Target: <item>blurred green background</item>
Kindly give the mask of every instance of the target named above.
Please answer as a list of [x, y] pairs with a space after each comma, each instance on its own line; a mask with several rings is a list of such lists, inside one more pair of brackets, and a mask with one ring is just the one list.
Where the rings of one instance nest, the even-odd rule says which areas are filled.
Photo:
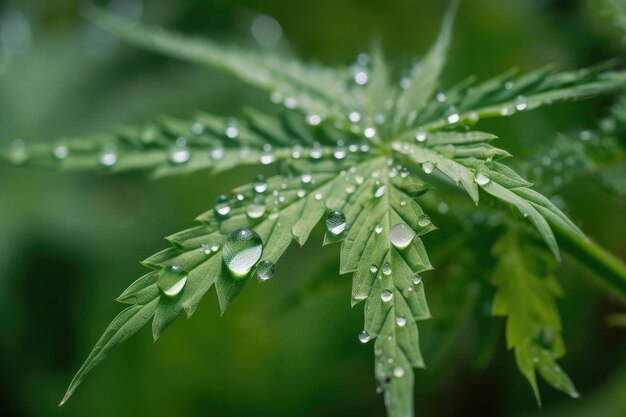
[[[339, 276], [337, 247], [321, 248], [322, 230], [315, 233], [306, 249], [292, 248], [279, 264], [277, 277], [264, 285], [251, 284], [220, 319], [215, 293], [210, 292], [190, 321], [180, 317], [155, 345], [145, 328], [98, 368], [64, 408], [56, 408], [72, 376], [110, 320], [122, 307], [112, 301], [127, 285], [146, 271], [137, 262], [166, 246], [162, 237], [191, 225], [191, 219], [211, 206], [217, 195], [251, 179], [256, 170], [247, 168], [212, 177], [202, 173], [152, 182], [139, 173], [109, 177], [0, 167], [0, 413], [4, 416], [339, 416], [383, 416], [383, 399], [375, 393], [372, 346], [358, 344], [356, 336], [362, 325], [362, 306], [350, 310], [350, 276]], [[501, 320], [486, 320], [491, 294], [486, 275], [492, 262], [487, 253], [491, 236], [475, 237], [471, 248], [485, 248], [484, 253], [460, 249], [445, 251], [446, 244], [455, 240], [454, 229], [444, 227], [426, 241], [438, 270], [424, 277], [434, 319], [419, 327], [428, 369], [416, 371], [416, 407], [418, 416], [604, 416], [626, 416], [626, 339], [624, 330], [606, 326], [606, 316], [624, 309], [594, 285], [591, 272], [567, 258], [558, 273], [568, 297], [560, 301], [568, 353], [562, 362], [584, 397], [576, 402], [543, 385], [544, 409], [538, 410], [526, 381], [517, 372], [512, 354], [504, 347]], [[145, 122], [161, 114], [188, 116], [198, 109], [222, 115], [238, 115], [247, 104], [262, 109], [269, 107], [268, 97], [223, 74], [128, 47], [81, 18], [78, 0], [15, 0], [0, 2], [0, 147], [19, 137], [28, 142], [107, 131], [120, 124]], [[357, 1], [219, 0], [114, 0], [99, 3], [122, 15], [234, 44], [260, 48], [251, 30], [259, 14], [271, 16], [281, 23], [283, 36], [273, 48], [291, 50], [308, 61], [346, 65], [378, 39], [398, 69], [426, 50], [435, 37], [447, 1], [434, 0]], [[462, 4], [446, 78], [450, 83], [475, 73], [481, 80], [515, 66], [527, 71], [549, 63], [564, 71], [626, 54], [625, 36], [612, 28], [599, 1], [547, 0], [467, 0]], [[522, 158], [560, 131], [594, 127], [598, 118], [608, 113], [612, 97], [566, 105], [487, 124], [504, 142], [504, 147]], [[561, 190], [569, 213], [592, 237], [625, 260], [626, 200], [604, 194], [584, 179]]]

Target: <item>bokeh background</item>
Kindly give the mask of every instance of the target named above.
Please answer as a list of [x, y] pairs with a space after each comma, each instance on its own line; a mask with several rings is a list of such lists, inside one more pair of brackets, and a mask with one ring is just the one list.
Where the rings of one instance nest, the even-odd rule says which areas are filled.
[[[112, 300], [145, 271], [137, 262], [166, 246], [162, 237], [191, 225], [191, 218], [210, 207], [217, 195], [251, 179], [257, 171], [246, 168], [212, 177], [202, 173], [151, 182], [141, 173], [112, 176], [63, 173], [0, 167], [0, 413], [4, 416], [321, 416], [384, 416], [383, 398], [375, 393], [372, 346], [359, 344], [356, 335], [362, 327], [362, 306], [350, 310], [350, 277], [337, 275], [337, 247], [321, 248], [322, 231], [318, 229], [305, 249], [292, 248], [279, 264], [276, 278], [263, 285], [251, 284], [221, 318], [214, 293], [209, 293], [192, 319], [179, 318], [154, 345], [147, 328], [131, 339], [95, 371], [64, 408], [56, 407], [72, 376], [110, 320], [122, 308]], [[266, 95], [218, 72], [129, 47], [81, 18], [79, 1], [70, 0], [0, 0], [0, 147], [19, 137], [28, 143], [111, 130], [115, 125], [146, 122], [161, 114], [190, 116], [196, 109], [235, 116], [248, 104], [264, 110], [270, 105]], [[443, 250], [452, 236], [443, 228], [438, 237], [428, 238], [438, 270], [424, 277], [434, 319], [419, 326], [428, 369], [417, 371], [415, 393], [418, 416], [551, 416], [626, 416], [626, 330], [607, 326], [605, 317], [624, 309], [595, 285], [592, 273], [567, 257], [558, 273], [568, 297], [560, 301], [568, 353], [561, 363], [576, 383], [584, 399], [575, 401], [542, 384], [544, 407], [538, 410], [526, 381], [517, 372], [512, 354], [505, 349], [501, 319], [485, 320], [491, 296], [487, 276], [492, 262], [487, 254], [462, 249]], [[124, 16], [242, 46], [290, 50], [309, 61], [346, 65], [378, 39], [398, 69], [426, 50], [434, 38], [447, 2], [431, 0], [320, 0], [300, 2], [285, 0], [115, 0], [99, 3]], [[481, 80], [516, 66], [528, 71], [552, 62], [557, 69], [571, 69], [626, 55], [626, 40], [602, 11], [602, 1], [546, 0], [474, 0], [463, 2], [455, 32], [455, 40], [445, 78], [450, 83], [475, 73]], [[594, 127], [616, 97], [606, 97], [582, 103], [566, 104], [485, 125], [506, 140], [504, 147], [522, 158], [559, 132]], [[565, 187], [560, 194], [571, 216], [596, 240], [625, 260], [626, 200], [605, 194], [584, 178]], [[489, 247], [473, 242], [479, 252]]]

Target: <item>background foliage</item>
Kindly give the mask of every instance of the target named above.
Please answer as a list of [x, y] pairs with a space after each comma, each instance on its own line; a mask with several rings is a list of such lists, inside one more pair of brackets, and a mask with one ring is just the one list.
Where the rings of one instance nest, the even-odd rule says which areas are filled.
[[[102, 302], [106, 293], [112, 298], [143, 270], [135, 262], [164, 247], [159, 238], [188, 226], [187, 220], [205, 209], [222, 192], [251, 179], [257, 169], [244, 169], [208, 180], [205, 174], [146, 183], [140, 175], [108, 177], [27, 172], [1, 168], [0, 231], [1, 361], [1, 407], [15, 415], [197, 414], [233, 415], [381, 415], [383, 404], [373, 391], [371, 347], [355, 343], [363, 312], [348, 309], [349, 276], [338, 277], [336, 248], [319, 248], [323, 231], [315, 232], [305, 258], [321, 260], [304, 264], [295, 247], [280, 263], [277, 278], [261, 287], [251, 284], [221, 320], [216, 300], [208, 296], [191, 321], [181, 320], [150, 347], [148, 330], [128, 342], [62, 411], [55, 408], [69, 377], [119, 306]], [[33, 140], [104, 131], [121, 122], [142, 122], [161, 112], [187, 117], [198, 108], [229, 116], [249, 102], [259, 109], [268, 105], [265, 95], [251, 91], [229, 77], [200, 68], [127, 47], [79, 18], [75, 2], [18, 2], [6, 4], [0, 22], [2, 39], [0, 138]], [[541, 415], [504, 345], [501, 320], [484, 320], [490, 311], [493, 288], [488, 284], [494, 264], [490, 252], [495, 236], [484, 235], [470, 245], [448, 230], [427, 237], [429, 246], [441, 248], [430, 256], [444, 266], [424, 278], [435, 320], [421, 324], [422, 347], [430, 368], [416, 374], [416, 402], [423, 415]], [[351, 62], [354, 50], [365, 50], [377, 34], [389, 55], [402, 64], [432, 43], [444, 5], [434, 2], [316, 2], [295, 7], [288, 2], [169, 2], [155, 6], [115, 0], [110, 7], [132, 17], [143, 11], [144, 19], [234, 43], [255, 44], [249, 29], [258, 11], [279, 18], [292, 48], [305, 58], [332, 64]], [[483, 0], [466, 3], [459, 18], [446, 79], [455, 81], [471, 72], [483, 79], [518, 65], [526, 71], [553, 62], [560, 70], [581, 67], [624, 53], [623, 32], [610, 30], [600, 2], [536, 2], [529, 6], [510, 1]], [[544, 405], [549, 415], [620, 415], [626, 408], [618, 393], [624, 389], [623, 331], [606, 326], [606, 316], [621, 309], [588, 281], [589, 273], [569, 259], [556, 271], [567, 297], [559, 300], [568, 354], [562, 362], [586, 400], [577, 403], [544, 388]], [[595, 128], [598, 118], [609, 113], [610, 97], [486, 123], [519, 159], [533, 154], [557, 133]], [[582, 223], [586, 232], [623, 259], [626, 254], [622, 241], [624, 201], [601, 192], [590, 180], [579, 179], [557, 191], [572, 217]], [[467, 227], [480, 226], [481, 219], [470, 218]], [[446, 402], [451, 391], [460, 401]]]

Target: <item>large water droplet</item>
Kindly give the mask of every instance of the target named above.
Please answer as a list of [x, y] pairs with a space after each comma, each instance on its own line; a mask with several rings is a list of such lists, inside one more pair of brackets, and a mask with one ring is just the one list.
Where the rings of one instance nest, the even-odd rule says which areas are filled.
[[187, 281], [188, 273], [178, 266], [169, 266], [160, 271], [157, 280], [157, 285], [166, 297], [174, 297], [180, 293], [184, 287]]
[[246, 275], [251, 270], [261, 257], [263, 249], [262, 244], [262, 240], [256, 232], [250, 229], [240, 229], [233, 232], [228, 235], [224, 244], [222, 252], [224, 262], [233, 275], [237, 277], [241, 277]]
[[390, 238], [391, 242], [396, 248], [403, 249], [407, 247], [412, 241], [416, 234], [412, 229], [405, 224], [400, 223], [393, 226], [390, 231]]
[[266, 209], [265, 205], [261, 202], [257, 201], [255, 201], [249, 205], [247, 209], [247, 214], [249, 218], [253, 219], [257, 219], [261, 217], [265, 214]]
[[275, 272], [275, 264], [268, 259], [266, 259], [262, 261], [257, 265], [257, 275], [261, 281], [266, 281], [270, 279], [274, 276]]
[[370, 341], [371, 339], [371, 338], [368, 332], [364, 330], [360, 332], [358, 336], [360, 342], [364, 344]]
[[485, 175], [481, 173], [477, 173], [474, 178], [474, 181], [478, 184], [482, 186], [484, 186], [488, 184], [491, 181], [490, 178]]
[[221, 216], [227, 216], [231, 209], [230, 199], [225, 195], [221, 195], [217, 197], [216, 202], [214, 208], [216, 213], [220, 215]]
[[399, 327], [403, 327], [406, 325], [407, 321], [407, 320], [404, 316], [400, 315], [396, 317], [396, 323]]
[[418, 226], [422, 227], [426, 227], [432, 224], [430, 217], [427, 215], [423, 215], [418, 218]]
[[257, 175], [253, 184], [253, 188], [255, 192], [259, 193], [263, 193], [267, 190], [268, 186], [267, 181], [266, 181], [264, 176], [262, 175]]
[[332, 210], [334, 211], [329, 212], [326, 219], [326, 224], [328, 232], [335, 236], [339, 235], [346, 230], [347, 222], [346, 217], [343, 212], [336, 210]]
[[381, 300], [384, 302], [388, 302], [392, 300], [393, 298], [393, 292], [389, 290], [385, 289], [387, 290], [383, 290], [381, 294]]
[[434, 168], [435, 167], [433, 162], [429, 161], [426, 161], [421, 164], [421, 165], [423, 172], [427, 174], [431, 174], [433, 172]]

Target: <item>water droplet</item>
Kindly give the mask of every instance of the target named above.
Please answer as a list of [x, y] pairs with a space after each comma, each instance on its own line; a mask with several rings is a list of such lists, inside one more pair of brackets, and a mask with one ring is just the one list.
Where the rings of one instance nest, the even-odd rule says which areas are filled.
[[400, 315], [396, 317], [396, 323], [399, 327], [403, 327], [407, 324], [407, 320], [404, 316]]
[[237, 126], [237, 121], [234, 119], [228, 119], [225, 127], [224, 132], [225, 136], [231, 139], [233, 139], [237, 138], [239, 134], [239, 130]]
[[416, 133], [415, 137], [416, 141], [421, 142], [422, 142], [426, 141], [427, 137], [427, 132], [424, 130], [420, 130]]
[[269, 260], [270, 259], [266, 259], [262, 261], [257, 265], [257, 275], [261, 281], [266, 281], [270, 279], [274, 276], [275, 272], [275, 268], [274, 263]]
[[405, 372], [404, 368], [398, 366], [396, 367], [395, 367], [393, 371], [393, 375], [397, 378], [401, 378], [404, 376]]
[[380, 185], [380, 184], [377, 180], [377, 184], [375, 184], [376, 190], [375, 188], [374, 195], [377, 199], [378, 198], [382, 197], [385, 193], [386, 191], [386, 186], [384, 185]]
[[311, 114], [306, 117], [306, 123], [312, 126], [316, 126], [320, 124], [322, 120], [320, 116], [316, 114]]
[[225, 195], [220, 195], [216, 200], [216, 202], [214, 208], [217, 214], [221, 216], [225, 216], [230, 212], [231, 208], [230, 199]]
[[341, 234], [346, 229], [347, 223], [345, 215], [342, 211], [334, 210], [329, 212], [326, 219], [326, 223], [327, 229], [332, 235], [337, 236]]
[[260, 163], [264, 165], [267, 165], [272, 163], [275, 161], [275, 157], [273, 153], [267, 152], [263, 152], [260, 157], [259, 160]]
[[353, 123], [357, 123], [361, 120], [361, 116], [362, 117], [360, 113], [356, 111], [351, 111], [348, 116], [349, 120]]
[[314, 199], [317, 201], [321, 201], [323, 198], [323, 194], [321, 192], [317, 192], [316, 194], [315, 192]]
[[69, 151], [68, 147], [63, 145], [60, 145], [55, 147], [53, 151], [53, 155], [56, 159], [61, 160], [62, 160], [66, 159], [69, 155]]
[[386, 262], [383, 264], [382, 271], [385, 276], [387, 276], [391, 275], [392, 271], [391, 264], [390, 266], [389, 262]]
[[250, 30], [255, 40], [263, 47], [274, 47], [280, 40], [283, 34], [282, 28], [278, 21], [269, 15], [260, 14], [255, 17], [250, 27]]
[[255, 192], [259, 193], [263, 193], [267, 190], [268, 186], [267, 181], [266, 181], [264, 176], [262, 175], [257, 175], [253, 184], [253, 188]]
[[298, 198], [302, 198], [306, 195], [306, 191], [302, 189], [298, 189], [296, 192], [296, 194]]
[[422, 281], [422, 280], [421, 276], [416, 274], [413, 278], [413, 280], [412, 281], [414, 285], [419, 285]]
[[418, 225], [421, 227], [426, 227], [431, 225], [432, 223], [430, 217], [427, 215], [423, 215], [418, 218]]
[[363, 132], [364, 136], [369, 139], [373, 138], [376, 134], [376, 129], [372, 127], [367, 127]]
[[160, 271], [157, 280], [157, 285], [166, 297], [174, 297], [180, 293], [184, 287], [187, 281], [188, 273], [178, 266], [168, 266]]
[[197, 136], [202, 135], [204, 132], [204, 125], [200, 122], [196, 122], [194, 123], [193, 123], [190, 129], [191, 133]]
[[363, 85], [367, 84], [369, 77], [368, 73], [362, 70], [360, 70], [354, 74], [354, 80], [357, 84], [362, 86]]
[[262, 254], [263, 249], [262, 244], [262, 240], [256, 232], [250, 229], [240, 229], [228, 234], [222, 250], [223, 259], [227, 267], [235, 277], [240, 277], [245, 276], [258, 261]]
[[478, 184], [482, 186], [484, 186], [488, 184], [491, 181], [489, 177], [488, 177], [482, 173], [477, 173], [474, 178], [474, 181]]
[[118, 157], [114, 150], [110, 149], [102, 152], [99, 157], [99, 163], [103, 166], [110, 167], [115, 165], [118, 161]]
[[370, 267], [370, 272], [373, 273], [377, 273], [378, 269], [378, 266], [374, 264], [373, 263]]
[[175, 147], [171, 152], [169, 158], [172, 163], [177, 164], [181, 164], [185, 163], [189, 161], [191, 157], [191, 153], [190, 152], [187, 148], [183, 147]]
[[333, 152], [333, 157], [338, 160], [340, 160], [345, 159], [345, 158], [347, 154], [345, 149], [341, 148], [342, 149], [338, 149]]
[[442, 92], [438, 92], [436, 96], [437, 101], [441, 103], [445, 102], [447, 100], [447, 96]]
[[249, 205], [246, 212], [248, 217], [252, 219], [257, 219], [261, 217], [265, 214], [266, 209], [265, 205], [259, 202], [253, 202], [253, 203]]
[[376, 234], [380, 234], [383, 230], [383, 226], [379, 224], [377, 225], [376, 225], [374, 230]]
[[432, 173], [434, 169], [434, 165], [433, 162], [429, 161], [426, 161], [421, 164], [421, 165], [423, 172], [427, 174], [431, 174]]
[[382, 291], [381, 296], [381, 300], [384, 302], [388, 302], [392, 300], [393, 298], [393, 292], [389, 290], [386, 289]]
[[409, 246], [416, 234], [410, 227], [403, 223], [400, 223], [393, 226], [390, 230], [390, 238], [391, 242], [395, 247], [399, 249], [403, 249]]
[[371, 338], [368, 332], [364, 330], [360, 332], [358, 336], [359, 341], [364, 344], [369, 342], [371, 339]]
[[223, 159], [225, 153], [224, 149], [220, 147], [215, 147], [217, 148], [213, 148], [210, 152], [210, 158], [217, 161]]
[[460, 120], [460, 116], [458, 113], [454, 113], [449, 115], [448, 114], [447, 120], [449, 124], [454, 124], [459, 122]]
[[523, 96], [519, 96], [516, 103], [516, 106], [515, 106], [518, 111], [523, 111], [527, 109], [528, 108], [528, 104], [526, 100]]

